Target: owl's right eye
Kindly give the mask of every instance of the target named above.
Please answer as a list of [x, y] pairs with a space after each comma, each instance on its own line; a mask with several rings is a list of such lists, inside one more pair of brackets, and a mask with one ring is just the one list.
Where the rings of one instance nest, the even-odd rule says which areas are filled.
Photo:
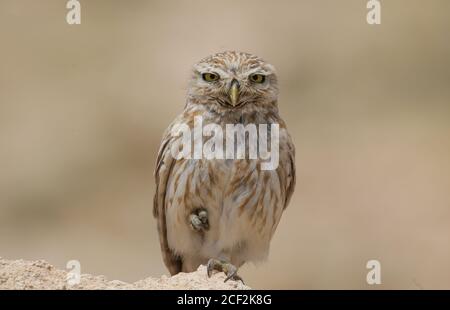
[[212, 73], [203, 73], [202, 76], [203, 80], [207, 81], [208, 82], [213, 82], [219, 80], [219, 78], [220, 78], [218, 74]]

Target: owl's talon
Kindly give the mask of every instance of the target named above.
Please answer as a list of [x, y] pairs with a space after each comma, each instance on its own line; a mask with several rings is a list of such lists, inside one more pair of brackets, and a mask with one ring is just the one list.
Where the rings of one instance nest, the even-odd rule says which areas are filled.
[[238, 275], [237, 274], [238, 268], [236, 267], [232, 264], [225, 261], [221, 261], [216, 259], [210, 259], [207, 264], [207, 273], [208, 277], [211, 277], [212, 273], [214, 270], [225, 273], [227, 277], [225, 278], [224, 282], [226, 282], [231, 279], [235, 280], [236, 281], [241, 281], [244, 285], [244, 282], [242, 278]]
[[194, 230], [199, 231], [208, 230], [209, 228], [208, 215], [206, 210], [202, 209], [198, 210], [197, 210], [190, 214], [189, 218], [190, 224], [190, 225]]
[[198, 214], [198, 218], [200, 219], [202, 223], [208, 225], [208, 215], [206, 210], [200, 210]]

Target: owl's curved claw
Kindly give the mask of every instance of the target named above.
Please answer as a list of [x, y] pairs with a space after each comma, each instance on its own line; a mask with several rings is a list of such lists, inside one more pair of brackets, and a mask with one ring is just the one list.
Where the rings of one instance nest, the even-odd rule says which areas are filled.
[[199, 209], [191, 213], [189, 217], [190, 225], [194, 230], [199, 231], [208, 230], [209, 228], [208, 214], [206, 210], [204, 209]]
[[225, 273], [227, 277], [225, 278], [224, 282], [226, 282], [231, 279], [235, 280], [236, 281], [241, 281], [244, 285], [244, 282], [242, 278], [238, 275], [237, 274], [238, 268], [236, 267], [232, 264], [225, 261], [223, 261], [215, 259], [210, 259], [207, 264], [207, 273], [208, 277], [211, 277], [212, 273], [214, 270]]

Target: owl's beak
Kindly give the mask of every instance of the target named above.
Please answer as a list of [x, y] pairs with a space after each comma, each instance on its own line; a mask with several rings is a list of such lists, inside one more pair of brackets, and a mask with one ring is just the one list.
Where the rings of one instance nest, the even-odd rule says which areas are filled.
[[239, 97], [239, 92], [240, 86], [239, 82], [235, 79], [233, 79], [231, 83], [230, 89], [228, 94], [231, 101], [231, 103], [234, 107], [238, 103]]

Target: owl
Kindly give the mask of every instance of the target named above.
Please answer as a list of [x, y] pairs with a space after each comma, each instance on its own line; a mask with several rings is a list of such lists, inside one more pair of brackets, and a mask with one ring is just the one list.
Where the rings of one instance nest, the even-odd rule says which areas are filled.
[[[280, 117], [278, 109], [278, 89], [276, 72], [273, 66], [257, 56], [245, 52], [225, 51], [205, 58], [194, 65], [191, 76], [184, 109], [168, 128], [163, 136], [157, 159], [155, 171], [156, 191], [154, 198], [153, 214], [157, 221], [161, 249], [164, 262], [171, 274], [194, 271], [202, 264], [207, 265], [208, 277], [215, 271], [224, 272], [227, 279], [240, 279], [236, 271], [246, 262], [257, 262], [267, 258], [271, 239], [294, 191], [295, 183], [295, 149], [285, 123]], [[226, 132], [228, 124], [255, 125], [278, 125], [278, 163], [274, 169], [262, 169], [264, 158], [250, 158], [246, 152], [244, 159], [224, 157], [210, 158], [190, 156], [176, 157], [171, 150], [178, 149], [182, 135], [173, 135], [173, 129], [182, 126], [193, 128], [196, 117], [201, 117], [204, 124], [215, 124]], [[235, 147], [250, 145], [249, 137], [233, 142]]]

